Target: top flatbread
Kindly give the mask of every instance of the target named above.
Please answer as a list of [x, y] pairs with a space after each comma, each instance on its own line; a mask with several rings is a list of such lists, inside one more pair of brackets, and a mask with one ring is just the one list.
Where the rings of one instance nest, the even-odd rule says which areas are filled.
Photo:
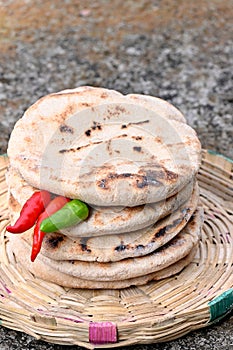
[[136, 95], [124, 96], [112, 90], [86, 87], [46, 96], [30, 107], [16, 124], [9, 142], [8, 153], [11, 163], [30, 185], [72, 198], [78, 198], [92, 205], [119, 206], [133, 206], [156, 202], [173, 195], [186, 185], [194, 177], [198, 170], [200, 162], [200, 144], [195, 131], [184, 122], [175, 109], [162, 100], [150, 98], [141, 98]]

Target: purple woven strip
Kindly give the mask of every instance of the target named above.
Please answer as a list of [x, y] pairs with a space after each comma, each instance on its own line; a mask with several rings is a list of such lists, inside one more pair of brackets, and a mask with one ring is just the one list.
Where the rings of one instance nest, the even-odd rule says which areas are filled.
[[115, 323], [109, 322], [90, 322], [89, 327], [89, 342], [93, 344], [101, 344], [116, 343], [117, 341], [117, 328]]

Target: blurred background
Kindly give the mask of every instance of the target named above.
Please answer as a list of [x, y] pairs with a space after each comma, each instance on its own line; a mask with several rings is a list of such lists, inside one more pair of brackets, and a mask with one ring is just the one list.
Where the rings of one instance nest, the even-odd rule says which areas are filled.
[[[196, 130], [204, 148], [216, 150], [233, 159], [233, 83], [233, 0], [150, 0], [50, 0], [0, 0], [0, 153], [6, 152], [8, 139], [14, 125], [28, 107], [43, 95], [65, 89], [85, 85], [101, 86], [118, 90], [123, 93], [138, 93], [154, 95], [163, 98], [172, 103], [183, 112], [189, 124]], [[219, 325], [199, 331], [171, 343], [133, 347], [139, 350], [152, 349], [175, 350], [198, 349], [233, 350], [233, 318], [229, 316]], [[25, 349], [64, 350], [62, 346], [43, 343], [23, 334], [0, 327], [0, 350]], [[71, 350], [79, 347], [70, 347]]]
[[213, 149], [233, 158], [233, 118], [232, 114], [233, 90], [233, 0], [197, 0], [193, 1], [181, 0], [122, 0], [87, 0], [83, 1], [73, 0], [1, 0], [0, 5], [0, 152], [5, 153], [10, 133], [17, 119], [21, 117], [25, 109], [43, 95], [63, 89], [86, 85], [99, 86], [116, 89], [123, 93], [142, 93], [161, 97], [172, 103], [184, 113], [190, 125], [196, 129], [204, 148]]

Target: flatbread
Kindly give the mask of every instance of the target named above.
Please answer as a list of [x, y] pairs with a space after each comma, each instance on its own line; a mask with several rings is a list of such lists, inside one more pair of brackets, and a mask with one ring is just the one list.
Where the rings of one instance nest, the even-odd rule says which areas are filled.
[[186, 123], [186, 119], [185, 118], [179, 110], [165, 100], [152, 96], [137, 94], [128, 94], [127, 97], [128, 98], [135, 102], [133, 103], [139, 104], [150, 110], [152, 110], [159, 114], [161, 116], [181, 122]]
[[43, 254], [55, 260], [71, 260], [94, 261], [105, 262], [114, 261], [118, 261], [126, 258], [135, 257], [146, 255], [152, 252], [165, 244], [178, 234], [184, 227], [196, 209], [198, 204], [198, 190], [196, 189], [189, 201], [188, 201], [175, 212], [156, 223], [150, 227], [131, 232], [113, 235], [94, 237], [89, 238], [85, 237], [71, 239], [64, 235], [59, 233], [53, 233], [45, 236], [42, 251]]
[[[120, 97], [122, 97], [124, 102], [125, 96], [120, 93], [116, 91], [103, 88], [99, 88], [88, 86], [83, 86], [73, 89], [67, 89], [55, 94], [67, 94], [79, 92], [79, 97], [80, 103], [79, 108], [84, 108], [92, 106], [96, 104], [104, 103], [104, 99], [105, 100], [109, 101], [110, 98], [115, 98], [117, 97], [120, 101]], [[186, 119], [180, 111], [171, 104], [164, 100], [160, 98], [152, 96], [137, 94], [127, 94], [126, 97], [135, 103], [135, 99], [137, 101], [136, 103], [144, 106], [149, 109], [156, 111], [157, 113], [165, 118], [176, 120], [180, 122], [186, 123]], [[86, 93], [91, 92], [91, 95]], [[85, 104], [88, 103], [89, 105]]]
[[143, 229], [151, 225], [180, 208], [183, 204], [189, 200], [195, 187], [193, 180], [176, 194], [157, 203], [151, 203], [134, 207], [101, 207], [97, 206], [90, 208], [90, 215], [88, 219], [75, 226], [71, 226], [63, 231], [65, 235], [72, 238], [83, 237], [91, 237], [105, 235], [111, 235], [134, 231], [136, 229]]
[[[189, 254], [198, 241], [203, 220], [203, 213], [201, 208], [198, 208], [184, 229], [174, 238], [164, 246], [145, 256], [133, 258], [130, 258], [115, 262], [102, 263], [96, 262], [85, 262], [77, 260], [73, 260], [69, 261], [65, 260], [61, 261], [51, 259], [40, 254], [40, 258], [44, 263], [45, 269], [48, 265], [55, 270], [76, 277], [83, 279], [97, 281], [110, 281], [123, 280], [137, 277], [161, 270], [175, 263]], [[9, 240], [14, 241], [13, 246], [13, 250], [17, 255], [17, 237], [23, 239], [21, 235], [9, 235]]]
[[[56, 260], [71, 260], [94, 261], [102, 262], [117, 261], [127, 258], [141, 256], [148, 254], [157, 249], [165, 244], [178, 234], [185, 226], [196, 209], [199, 201], [199, 189], [197, 183], [191, 197], [175, 212], [152, 225], [146, 228], [120, 234], [89, 237], [77, 237], [73, 239], [61, 233], [52, 233], [46, 234], [43, 241], [41, 253], [50, 258]], [[33, 229], [26, 231], [22, 236], [30, 245], [32, 241]], [[18, 213], [17, 203], [11, 199], [9, 204], [12, 213], [16, 207]]]
[[31, 272], [35, 276], [49, 282], [55, 283], [61, 286], [71, 288], [101, 289], [115, 289], [126, 288], [133, 285], [142, 285], [153, 280], [160, 280], [171, 276], [180, 272], [194, 259], [198, 246], [198, 244], [194, 246], [189, 254], [180, 260], [168, 267], [156, 272], [143, 276], [125, 280], [115, 281], [95, 281], [82, 279], [65, 274], [56, 270], [49, 266], [45, 266], [39, 255], [34, 263], [29, 260], [30, 254], [30, 248], [19, 236], [16, 242], [12, 241], [8, 242], [7, 247], [8, 258], [10, 259], [12, 265], [21, 270], [25, 270]]
[[8, 153], [11, 163], [31, 186], [46, 189], [52, 192], [71, 198], [78, 198], [92, 205], [109, 206], [134, 206], [157, 202], [175, 194], [193, 179], [199, 168], [201, 157], [201, 150], [200, 143], [194, 130], [183, 122], [175, 120], [161, 112], [161, 100], [157, 113], [156, 106], [152, 109], [132, 98], [101, 88], [83, 89], [48, 95], [30, 107], [16, 124], [9, 142]]
[[[89, 237], [122, 233], [135, 231], [135, 228], [140, 229], [150, 226], [160, 219], [175, 211], [190, 198], [193, 190], [193, 181], [192, 181], [182, 189], [175, 195], [157, 203], [153, 203], [134, 207], [99, 207], [101, 206], [90, 207], [90, 214], [88, 219], [63, 231], [63, 233], [69, 237]], [[9, 204], [9, 210], [14, 212], [14, 220], [12, 217], [12, 225], [19, 216], [20, 210], [26, 201], [37, 189], [29, 185], [22, 177], [14, 167], [9, 167], [7, 174], [7, 183], [9, 191], [13, 197], [11, 202], [15, 199], [19, 204], [18, 209], [12, 208], [12, 203]]]

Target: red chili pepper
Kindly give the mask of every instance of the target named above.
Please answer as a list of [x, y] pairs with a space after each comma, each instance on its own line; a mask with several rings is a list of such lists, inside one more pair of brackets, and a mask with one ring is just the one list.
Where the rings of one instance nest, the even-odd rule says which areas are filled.
[[47, 191], [43, 190], [41, 191], [35, 192], [26, 202], [22, 208], [20, 214], [20, 216], [14, 225], [12, 227], [11, 225], [6, 227], [6, 230], [12, 233], [20, 233], [24, 232], [29, 229], [34, 225], [40, 214], [44, 211], [46, 206], [47, 206], [51, 199], [51, 194]]
[[41, 231], [40, 229], [40, 225], [43, 220], [62, 208], [66, 203], [70, 201], [71, 200], [67, 198], [62, 196], [58, 196], [53, 199], [48, 205], [45, 210], [39, 217], [35, 226], [34, 231], [33, 238], [33, 242], [31, 256], [31, 261], [34, 262], [41, 249], [41, 247], [45, 233], [45, 232]]

